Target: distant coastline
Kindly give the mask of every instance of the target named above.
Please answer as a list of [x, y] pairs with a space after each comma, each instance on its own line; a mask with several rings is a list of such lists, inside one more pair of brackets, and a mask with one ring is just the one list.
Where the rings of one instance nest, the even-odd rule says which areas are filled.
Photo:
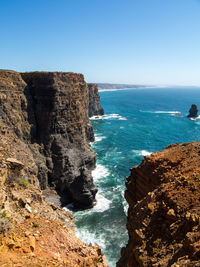
[[98, 87], [98, 91], [101, 92], [110, 91], [127, 90], [141, 89], [160, 88], [184, 88], [188, 89], [193, 88], [199, 89], [200, 87], [200, 86], [196, 86], [192, 85], [191, 86], [183, 85], [137, 85], [131, 84], [133, 85], [127, 84], [121, 84], [103, 83], [97, 83]]
[[146, 85], [141, 85], [135, 84], [137, 85], [131, 84], [122, 84], [106, 83], [97, 83], [98, 85], [99, 90], [103, 90], [118, 89], [116, 90], [123, 89], [135, 89], [141, 87], [146, 87]]

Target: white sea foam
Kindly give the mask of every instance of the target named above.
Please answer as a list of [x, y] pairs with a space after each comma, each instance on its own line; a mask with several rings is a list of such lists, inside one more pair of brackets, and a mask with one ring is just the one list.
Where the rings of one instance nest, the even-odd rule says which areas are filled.
[[121, 190], [122, 202], [125, 215], [127, 216], [128, 212], [128, 207], [129, 207], [127, 202], [124, 196], [124, 190]]
[[99, 142], [106, 138], [107, 137], [103, 136], [98, 135], [100, 136], [95, 136], [95, 142]]
[[196, 121], [196, 120], [200, 119], [200, 114], [198, 117], [194, 118], [190, 118], [190, 120]]
[[107, 168], [100, 164], [97, 164], [96, 167], [92, 172], [92, 174], [94, 181], [98, 180], [98, 179], [107, 177], [109, 174], [109, 170]]
[[152, 154], [153, 153], [145, 150], [132, 150], [132, 152], [133, 152], [140, 156], [147, 156]]
[[176, 111], [156, 111], [153, 113], [162, 114], [179, 114], [182, 112]]
[[115, 119], [122, 120], [127, 120], [127, 118], [119, 115], [120, 114], [116, 114], [112, 113], [114, 114], [107, 114], [103, 115], [99, 116], [101, 115], [93, 116], [89, 119], [91, 120], [111, 120]]
[[178, 111], [160, 111], [162, 110], [154, 111], [146, 111], [140, 110], [140, 112], [148, 113], [159, 114], [179, 114], [182, 112]]
[[96, 195], [97, 204], [93, 207], [91, 211], [96, 212], [103, 212], [108, 209], [109, 209], [111, 202], [111, 201], [104, 197], [100, 190], [99, 190]]
[[62, 208], [65, 209], [63, 210], [71, 211], [75, 208], [74, 207], [73, 203], [71, 203]]
[[87, 229], [81, 229], [79, 232], [79, 230], [75, 228], [75, 231], [78, 238], [79, 238], [88, 245], [91, 243], [93, 245], [97, 244], [101, 246], [102, 249], [105, 249], [106, 248], [105, 243], [105, 237], [103, 235], [98, 237], [96, 234], [92, 232], [92, 233]]
[[[109, 209], [111, 202], [110, 200], [104, 197], [102, 191], [99, 189], [96, 195], [97, 204], [91, 209], [80, 211], [78, 211], [85, 214], [86, 213], [90, 214], [88, 213], [99, 212], [103, 212], [108, 209]], [[73, 203], [71, 203], [69, 204], [62, 209], [67, 210], [71, 211], [75, 208], [74, 207]]]

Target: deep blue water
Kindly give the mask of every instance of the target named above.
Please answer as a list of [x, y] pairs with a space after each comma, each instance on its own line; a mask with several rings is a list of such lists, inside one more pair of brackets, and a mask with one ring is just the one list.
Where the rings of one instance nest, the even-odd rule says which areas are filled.
[[[95, 132], [96, 140], [92, 145], [97, 153], [97, 167], [93, 174], [95, 182], [99, 189], [99, 192], [97, 196], [98, 202], [97, 206], [90, 210], [74, 212], [77, 235], [87, 243], [98, 243], [103, 249], [109, 263], [110, 267], [115, 265], [120, 256], [120, 248], [125, 245], [128, 239], [126, 228], [126, 216], [127, 204], [123, 197], [125, 188], [125, 179], [129, 172], [129, 168], [140, 163], [144, 156], [150, 153], [160, 151], [170, 144], [175, 143], [187, 142], [200, 140], [200, 119], [191, 120], [186, 117], [191, 104], [197, 104], [200, 108], [200, 89], [189, 88], [185, 89], [162, 88], [160, 89], [138, 89], [128, 90], [106, 91], [100, 93], [101, 103], [104, 109], [106, 115], [92, 120]], [[180, 117], [174, 115], [174, 114], [183, 115]]]

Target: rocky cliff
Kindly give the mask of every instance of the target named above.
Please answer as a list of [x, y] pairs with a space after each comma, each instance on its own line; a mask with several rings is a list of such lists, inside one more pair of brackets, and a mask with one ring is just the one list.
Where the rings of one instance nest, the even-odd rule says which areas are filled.
[[116, 266], [199, 266], [200, 250], [200, 158], [200, 142], [194, 142], [192, 143], [178, 144], [167, 147], [164, 151], [147, 156], [140, 165], [131, 169], [131, 174], [127, 179], [126, 184], [127, 188], [125, 196], [129, 204], [127, 227], [129, 235], [129, 241], [126, 247], [121, 250], [121, 258]]
[[[95, 166], [95, 152], [90, 148], [89, 141], [94, 141], [93, 129], [88, 117], [89, 101], [88, 87], [84, 80], [83, 75], [74, 73], [46, 72], [18, 73], [13, 71], [0, 70], [0, 127], [1, 145], [7, 146], [4, 159], [9, 158], [14, 158], [26, 166], [24, 174], [29, 181], [39, 185], [41, 189], [45, 189], [49, 185], [55, 188], [62, 198], [62, 203], [74, 202], [75, 206], [83, 208], [93, 206], [95, 202], [95, 195], [97, 191], [91, 175], [91, 171]], [[91, 90], [95, 96], [91, 99], [98, 98], [95, 90]]]
[[104, 111], [100, 104], [100, 96], [99, 96], [97, 84], [90, 84], [92, 83], [88, 84], [89, 96], [89, 117], [91, 117], [95, 115], [104, 115]]

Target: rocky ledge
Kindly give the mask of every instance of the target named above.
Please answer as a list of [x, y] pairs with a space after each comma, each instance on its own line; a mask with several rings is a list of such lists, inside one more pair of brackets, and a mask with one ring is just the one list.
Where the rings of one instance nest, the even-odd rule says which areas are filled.
[[[97, 190], [93, 183], [93, 179], [91, 175], [91, 170], [94, 169], [96, 156], [89, 143], [94, 140], [93, 129], [88, 117], [90, 99], [94, 100], [94, 97], [89, 99], [88, 87], [82, 74], [55, 72], [43, 72], [19, 73], [12, 71], [0, 70], [0, 128], [1, 146], [4, 152], [4, 160], [3, 165], [8, 165], [7, 158], [14, 158], [19, 161], [25, 166], [24, 170], [24, 177], [42, 189], [46, 189], [49, 185], [60, 194], [62, 203], [65, 204], [73, 202], [76, 207], [81, 208], [92, 207], [95, 203], [95, 197]], [[96, 106], [99, 99], [95, 90], [95, 104]], [[91, 90], [93, 96], [94, 90]], [[9, 179], [13, 179], [12, 175]], [[98, 111], [96, 108], [94, 112]]]
[[[46, 201], [40, 190], [36, 187], [22, 180], [17, 183], [12, 183], [1, 185], [0, 190], [0, 266], [5, 266], [9, 267], [13, 266], [28, 266], [32, 267], [39, 266], [52, 266], [61, 267], [67, 266], [71, 267], [86, 266], [107, 267], [107, 263], [102, 251], [98, 245], [93, 246], [91, 245], [87, 246], [75, 236], [73, 217], [70, 212], [65, 211], [57, 206]], [[16, 164], [15, 170], [17, 173], [18, 169]]]
[[200, 155], [200, 142], [189, 143], [170, 145], [164, 151], [153, 154], [144, 158], [143, 162], [138, 166], [131, 169], [131, 174], [127, 179], [126, 184], [127, 188], [125, 196], [129, 204], [127, 227], [129, 235], [129, 241], [126, 247], [121, 250], [121, 258], [117, 264], [117, 266], [189, 266], [199, 266], [200, 252]]

